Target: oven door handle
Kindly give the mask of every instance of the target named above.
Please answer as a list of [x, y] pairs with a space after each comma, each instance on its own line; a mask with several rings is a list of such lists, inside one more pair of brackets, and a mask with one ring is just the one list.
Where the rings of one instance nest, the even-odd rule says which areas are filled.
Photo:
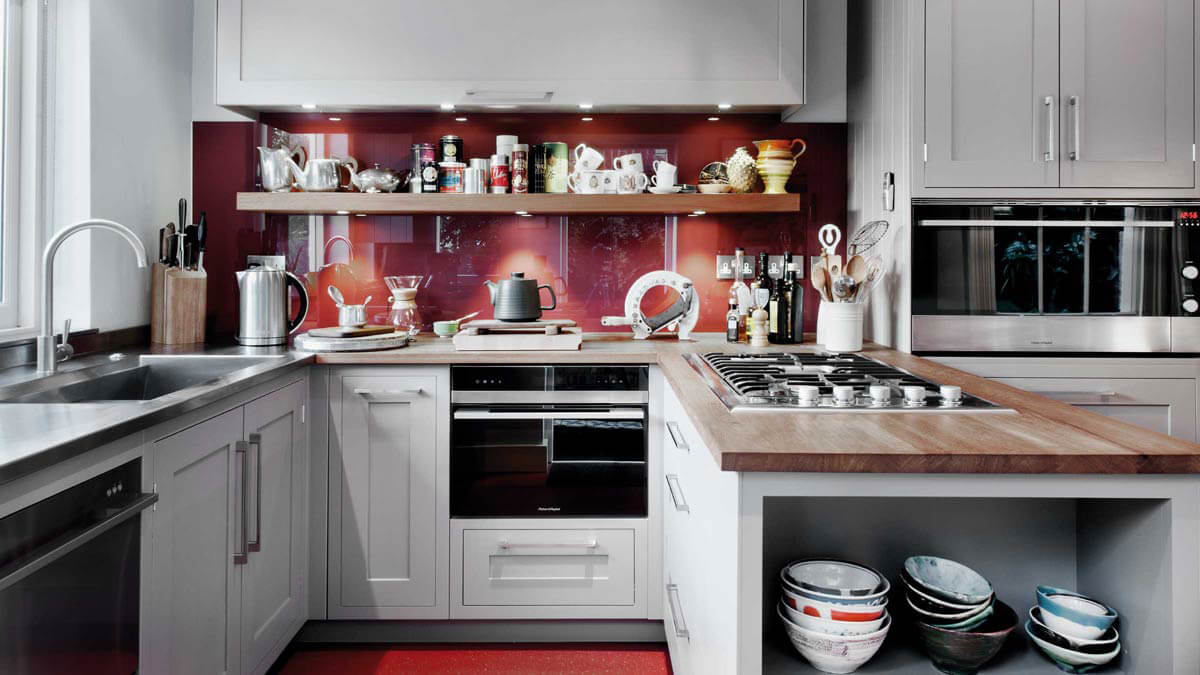
[[410, 401], [425, 394], [422, 388], [396, 390], [382, 390], [378, 391], [362, 388], [355, 388], [353, 393], [369, 401], [382, 402], [401, 402]]
[[533, 420], [586, 419], [643, 420], [646, 414], [639, 409], [617, 409], [613, 410], [568, 412], [570, 411], [550, 411], [540, 412], [524, 411], [456, 410], [453, 415], [454, 419], [471, 420], [503, 419], [516, 420]]
[[153, 493], [143, 493], [135, 500], [98, 522], [60, 536], [37, 549], [32, 558], [16, 561], [0, 571], [0, 592], [41, 569], [65, 556], [129, 519], [135, 516], [158, 500], [158, 495]]

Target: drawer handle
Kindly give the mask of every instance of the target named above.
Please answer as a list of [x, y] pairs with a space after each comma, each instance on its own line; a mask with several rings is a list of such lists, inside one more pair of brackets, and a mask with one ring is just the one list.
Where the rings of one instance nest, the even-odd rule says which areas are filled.
[[690, 512], [690, 509], [683, 496], [678, 477], [676, 474], [666, 474], [666, 480], [671, 498], [675, 508], [677, 511]]
[[1029, 391], [1032, 393], [1065, 403], [1084, 404], [1102, 404], [1111, 403], [1121, 395], [1114, 391]]
[[690, 634], [683, 617], [680, 605], [678, 599], [678, 588], [676, 584], [668, 583], [666, 587], [675, 633], [678, 638], [684, 639], [690, 641]]
[[380, 402], [406, 401], [422, 396], [424, 392], [423, 388], [395, 390], [383, 390], [377, 391], [361, 388], [355, 388], [354, 393], [365, 399]]
[[682, 432], [677, 422], [670, 421], [666, 423], [667, 429], [676, 448], [686, 452], [690, 452], [690, 445], [684, 440]]
[[501, 549], [509, 550], [517, 548], [579, 548], [594, 549], [598, 547], [598, 543], [596, 539], [591, 539], [584, 542], [575, 543], [557, 542], [542, 543], [534, 542], [511, 542], [505, 539], [497, 542], [497, 547]]

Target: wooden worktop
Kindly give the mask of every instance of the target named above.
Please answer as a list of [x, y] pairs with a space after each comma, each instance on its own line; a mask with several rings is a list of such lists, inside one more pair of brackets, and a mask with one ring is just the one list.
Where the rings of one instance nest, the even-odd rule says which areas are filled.
[[691, 343], [668, 338], [636, 341], [625, 335], [587, 334], [581, 350], [564, 352], [455, 352], [451, 341], [427, 337], [407, 348], [378, 352], [320, 354], [316, 361], [321, 364], [612, 363], [657, 363], [721, 468], [728, 471], [918, 473], [1048, 473], [1089, 474], [1200, 473], [1200, 446], [1010, 387], [926, 359], [869, 344], [862, 353], [938, 383], [962, 386], [964, 391], [1012, 409], [1016, 413], [835, 413], [773, 412], [731, 413], [682, 356], [690, 352], [813, 351], [813, 344], [759, 349], [725, 343], [721, 335], [703, 335]]

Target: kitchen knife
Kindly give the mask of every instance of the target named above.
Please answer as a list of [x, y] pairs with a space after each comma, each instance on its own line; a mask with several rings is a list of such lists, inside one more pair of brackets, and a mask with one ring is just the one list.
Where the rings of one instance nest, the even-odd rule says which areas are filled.
[[166, 253], [166, 230], [165, 227], [158, 230], [158, 261], [161, 263], [165, 263]]
[[176, 249], [176, 227], [174, 223], [169, 223], [166, 227], [165, 243], [166, 247], [163, 263], [169, 267], [174, 266], [175, 262], [174, 257]]
[[198, 252], [197, 255], [197, 270], [204, 271], [203, 262], [203, 255], [206, 249], [207, 227], [206, 216], [206, 212], [201, 212], [197, 229]]
[[182, 232], [185, 226], [189, 224], [187, 217], [187, 202], [186, 198], [180, 198], [178, 203], [179, 219], [178, 223], [179, 223], [180, 232]]

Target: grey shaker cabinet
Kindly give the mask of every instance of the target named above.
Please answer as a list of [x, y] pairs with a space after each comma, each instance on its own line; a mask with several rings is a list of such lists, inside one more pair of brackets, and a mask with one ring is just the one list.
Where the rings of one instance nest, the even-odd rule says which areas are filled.
[[918, 159], [923, 161], [923, 188], [1119, 189], [1124, 188], [1194, 188], [1195, 93], [1194, 74], [1194, 0], [926, 0], [924, 26], [924, 119]]
[[925, 19], [925, 185], [929, 187], [1053, 187], [1059, 184], [1055, 127], [1058, 86], [1058, 0], [927, 0]]
[[335, 373], [331, 388], [331, 410], [328, 593], [330, 618], [448, 619], [448, 464], [449, 368], [417, 366], [397, 368], [344, 369]]
[[307, 386], [302, 380], [154, 442], [150, 449], [155, 485], [160, 499], [151, 515], [151, 569], [143, 673], [264, 673], [302, 624], [307, 614], [304, 598], [307, 564], [307, 451], [302, 418]]
[[1194, 139], [1194, 0], [1061, 0], [1061, 91], [1064, 158], [1062, 164], [1062, 187], [1143, 187], [1192, 188], [1194, 183], [1192, 147]]

